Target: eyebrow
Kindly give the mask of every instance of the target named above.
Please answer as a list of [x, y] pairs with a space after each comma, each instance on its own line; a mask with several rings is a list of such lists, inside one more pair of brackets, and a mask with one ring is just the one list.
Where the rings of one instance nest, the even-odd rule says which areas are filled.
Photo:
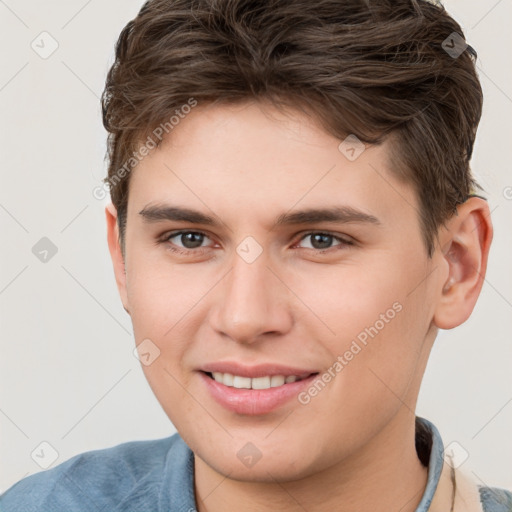
[[[301, 224], [311, 224], [323, 222], [355, 223], [367, 223], [377, 225], [381, 224], [378, 218], [372, 215], [348, 206], [335, 207], [326, 208], [312, 208], [290, 212], [280, 215], [275, 222], [273, 227]], [[144, 207], [139, 213], [142, 217], [144, 222], [149, 223], [156, 223], [162, 221], [184, 221], [193, 224], [200, 224], [214, 227], [218, 227], [222, 224], [213, 217], [196, 210], [163, 204], [158, 204]]]

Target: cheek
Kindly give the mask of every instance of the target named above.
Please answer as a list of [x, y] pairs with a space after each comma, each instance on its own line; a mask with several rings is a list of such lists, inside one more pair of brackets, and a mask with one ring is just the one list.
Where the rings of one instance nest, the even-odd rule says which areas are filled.
[[163, 353], [150, 366], [142, 366], [146, 379], [152, 390], [154, 395], [172, 423], [178, 430], [182, 430], [184, 426], [194, 417], [200, 413], [200, 409], [194, 412], [195, 403], [191, 398], [190, 393], [186, 391], [188, 386], [185, 376], [176, 368], [169, 364], [169, 358]]
[[[337, 340], [348, 340], [356, 337], [378, 321], [378, 331], [388, 326], [396, 316], [397, 307], [392, 305], [403, 299], [403, 286], [400, 275], [393, 275], [382, 261], [374, 261], [366, 264], [358, 263], [327, 267], [311, 267], [304, 271], [300, 271], [290, 278], [290, 286], [301, 300], [300, 309], [308, 308], [307, 318], [308, 324], [316, 329], [318, 334], [323, 334], [319, 339], [332, 340], [332, 347], [336, 348]], [[380, 319], [382, 315], [388, 320], [384, 325]], [[339, 348], [343, 349], [343, 342]]]
[[202, 272], [200, 277], [192, 265], [181, 265], [171, 264], [165, 256], [148, 263], [144, 262], [135, 255], [127, 269], [126, 285], [128, 300], [137, 341], [140, 336], [147, 337], [153, 336], [157, 339], [163, 340], [172, 335], [176, 326], [191, 313], [194, 307], [215, 283], [215, 276]]
[[[378, 407], [390, 400], [396, 402], [395, 393], [401, 397], [406, 391], [417, 370], [418, 360], [427, 329], [429, 312], [425, 310], [423, 300], [425, 290], [418, 289], [413, 293], [409, 293], [424, 277], [423, 273], [406, 265], [388, 265], [383, 258], [368, 265], [347, 267], [326, 275], [311, 273], [308, 279], [294, 282], [302, 299], [313, 312], [318, 312], [318, 318], [310, 317], [309, 325], [314, 331], [313, 338], [321, 340], [332, 360], [331, 364], [339, 363], [333, 370], [339, 378], [333, 378], [332, 389], [341, 403], [354, 397], [354, 389], [359, 403]], [[354, 404], [354, 411], [360, 408]]]

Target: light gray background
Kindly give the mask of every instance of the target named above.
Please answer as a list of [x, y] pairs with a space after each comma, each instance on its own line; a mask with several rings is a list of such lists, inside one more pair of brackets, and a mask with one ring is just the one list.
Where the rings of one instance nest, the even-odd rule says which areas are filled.
[[[82, 451], [111, 446], [125, 441], [164, 437], [175, 431], [156, 401], [132, 352], [134, 345], [130, 321], [118, 297], [105, 237], [104, 204], [91, 194], [105, 175], [105, 134], [101, 122], [99, 100], [107, 70], [113, 60], [113, 45], [124, 25], [136, 15], [142, 0], [60, 0], [44, 1], [0, 0], [0, 38], [2, 61], [0, 70], [1, 156], [0, 219], [1, 246], [0, 283], [0, 323], [1, 349], [0, 372], [0, 490], [4, 490], [23, 477], [41, 470], [40, 464], [51, 463], [52, 449], [39, 443], [48, 442], [58, 453], [57, 464]], [[485, 106], [472, 165], [488, 194], [496, 231], [488, 274], [479, 303], [471, 319], [458, 329], [441, 333], [434, 348], [419, 401], [418, 414], [432, 420], [440, 430], [446, 445], [456, 441], [455, 452], [461, 460], [469, 453], [462, 466], [483, 483], [512, 488], [512, 271], [512, 181], [510, 159], [512, 99], [510, 53], [512, 37], [507, 25], [512, 17], [512, 1], [448, 0], [445, 5], [463, 27], [467, 40], [479, 53], [479, 70], [485, 96]], [[48, 31], [60, 47], [45, 60], [30, 47], [33, 40], [41, 47], [39, 33]], [[40, 238], [47, 237], [59, 248], [57, 254], [44, 264], [31, 251]], [[50, 39], [45, 40], [45, 49], [50, 48]]]

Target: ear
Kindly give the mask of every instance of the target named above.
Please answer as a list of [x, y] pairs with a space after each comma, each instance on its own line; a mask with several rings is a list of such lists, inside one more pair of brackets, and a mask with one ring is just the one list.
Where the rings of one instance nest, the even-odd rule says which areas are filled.
[[125, 263], [120, 245], [119, 236], [119, 230], [117, 222], [117, 211], [113, 204], [109, 203], [105, 209], [107, 228], [107, 233], [108, 245], [113, 265], [116, 282], [125, 311], [129, 314], [128, 302], [126, 288], [126, 278]]
[[492, 239], [493, 231], [489, 208], [486, 201], [478, 197], [472, 197], [457, 208], [457, 213], [441, 228], [439, 237], [440, 245], [438, 249], [440, 253], [441, 264], [445, 265], [447, 277], [440, 284], [440, 295], [434, 316], [434, 324], [441, 329], [451, 329], [461, 324], [468, 319], [475, 305], [483, 284], [486, 271], [489, 250]]

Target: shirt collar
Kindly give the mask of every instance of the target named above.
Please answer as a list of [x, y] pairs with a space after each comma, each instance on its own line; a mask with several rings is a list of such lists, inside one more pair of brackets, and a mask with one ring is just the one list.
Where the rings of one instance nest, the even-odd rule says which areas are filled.
[[428, 471], [427, 484], [421, 500], [415, 512], [427, 512], [431, 504], [438, 486], [444, 462], [443, 453], [444, 455], [444, 448], [442, 439], [438, 430], [430, 421], [420, 417], [416, 417], [416, 423], [417, 427], [416, 432], [416, 439], [417, 449], [428, 449], [424, 442], [421, 442], [421, 438], [418, 431], [423, 427], [430, 434], [431, 444], [428, 466]]

